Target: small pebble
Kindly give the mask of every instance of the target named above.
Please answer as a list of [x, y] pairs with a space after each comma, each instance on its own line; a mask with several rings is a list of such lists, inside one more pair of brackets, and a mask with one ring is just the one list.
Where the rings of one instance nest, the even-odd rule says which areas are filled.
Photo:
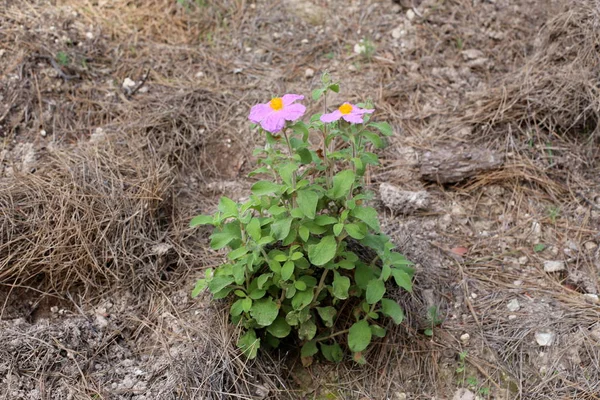
[[200, 71], [196, 73], [195, 76], [197, 78], [202, 78], [204, 75], [205, 74], [201, 71]]
[[565, 270], [565, 263], [562, 261], [545, 261], [544, 264], [544, 271], [547, 272], [557, 272]]
[[410, 9], [406, 12], [406, 16], [408, 20], [412, 21], [415, 17], [416, 16], [414, 11], [411, 9]]
[[520, 305], [517, 299], [513, 299], [509, 301], [507, 305], [508, 310], [512, 312], [515, 312], [520, 310]]
[[549, 346], [553, 343], [555, 338], [555, 334], [552, 332], [536, 332], [535, 335], [535, 339], [539, 346]]
[[94, 38], [94, 36], [92, 32], [88, 32], [85, 34], [86, 38], [90, 39], [90, 40]]
[[476, 293], [471, 293], [471, 298], [476, 299], [478, 296]]
[[130, 89], [136, 86], [136, 82], [131, 79], [128, 77], [123, 81], [122, 86], [125, 89]]
[[598, 295], [596, 294], [587, 293], [583, 295], [584, 299], [587, 303], [594, 304], [598, 304], [600, 303], [600, 299]]
[[305, 38], [306, 39], [302, 39], [301, 42], [303, 44], [308, 44], [309, 42], [309, 40]]
[[470, 337], [471, 336], [467, 333], [464, 334], [460, 336], [460, 340], [463, 342], [465, 342], [469, 341]]
[[41, 130], [40, 133], [41, 136], [44, 137], [48, 134], [47, 133], [45, 130]]
[[518, 260], [519, 264], [523, 265], [527, 263], [528, 261], [528, 257], [526, 256], [522, 256], [521, 258], [520, 256]]
[[354, 65], [349, 65], [348, 68], [349, 71], [356, 72], [357, 70], [356, 66]]
[[50, 308], [50, 311], [53, 313], [58, 313], [59, 309], [57, 306], [54, 306]]
[[523, 281], [521, 280], [517, 280], [513, 282], [513, 285], [518, 286], [522, 285], [523, 283]]
[[509, 315], [508, 318], [509, 320], [513, 320], [517, 318], [517, 316], [515, 315]]
[[307, 68], [304, 75], [306, 79], [314, 77], [315, 71], [311, 68]]
[[595, 242], [589, 241], [584, 244], [585, 249], [589, 251], [595, 250], [598, 246]]

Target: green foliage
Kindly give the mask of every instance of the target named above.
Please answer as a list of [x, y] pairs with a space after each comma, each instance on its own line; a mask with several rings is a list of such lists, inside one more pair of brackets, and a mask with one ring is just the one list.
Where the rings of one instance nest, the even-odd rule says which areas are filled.
[[69, 65], [70, 61], [70, 59], [67, 53], [60, 51], [56, 54], [56, 60], [58, 64], [62, 66], [66, 66]]
[[[325, 359], [332, 362], [342, 361], [346, 349], [352, 351], [355, 362], [364, 363], [363, 353], [375, 338], [385, 337], [387, 321], [399, 324], [404, 320], [404, 312], [397, 302], [385, 297], [388, 280], [411, 292], [413, 271], [410, 262], [394, 249], [389, 237], [381, 233], [377, 211], [365, 203], [373, 196], [363, 187], [363, 177], [368, 165], [378, 165], [378, 157], [368, 149], [384, 146], [386, 136], [392, 135], [391, 125], [381, 122], [369, 123], [367, 115], [365, 124], [351, 124], [341, 121], [324, 125], [316, 114], [307, 122], [288, 123], [278, 138], [265, 131], [267, 145], [253, 153], [259, 158], [257, 169], [250, 175], [262, 177], [252, 186], [249, 198], [240, 204], [224, 196], [220, 199], [217, 212], [213, 215], [201, 215], [191, 219], [190, 226], [210, 225], [214, 227], [210, 243], [213, 250], [227, 249], [226, 262], [214, 270], [209, 270], [193, 289], [192, 295], [197, 296], [207, 288], [215, 298], [229, 298], [231, 322], [240, 326], [244, 331], [237, 344], [247, 358], [254, 358], [262, 345], [277, 346], [281, 339], [300, 342], [303, 362], [307, 364], [320, 352]], [[340, 89], [327, 73], [321, 79], [322, 87], [313, 91], [312, 96], [316, 101]], [[324, 140], [319, 149], [309, 141], [309, 132], [320, 132]], [[363, 255], [370, 251], [373, 255], [370, 259]]]

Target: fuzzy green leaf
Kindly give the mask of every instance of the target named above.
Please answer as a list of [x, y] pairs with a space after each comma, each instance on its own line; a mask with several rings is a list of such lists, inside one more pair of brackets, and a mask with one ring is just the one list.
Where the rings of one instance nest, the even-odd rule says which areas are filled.
[[286, 321], [284, 317], [278, 316], [275, 320], [267, 329], [268, 332], [275, 337], [280, 338], [284, 338], [288, 336], [291, 331], [290, 325]]
[[195, 227], [199, 225], [212, 225], [213, 223], [214, 218], [213, 216], [205, 215], [200, 215], [196, 216], [190, 221], [189, 226], [191, 227]]
[[344, 300], [348, 298], [348, 291], [350, 287], [350, 280], [348, 277], [340, 275], [337, 271], [334, 271], [333, 289], [333, 293], [336, 298]]
[[308, 341], [302, 346], [301, 351], [301, 357], [309, 357], [315, 355], [318, 351], [317, 344], [316, 346], [316, 341]]
[[366, 223], [372, 229], [377, 233], [380, 231], [380, 226], [378, 218], [378, 214], [376, 210], [371, 207], [367, 207], [361, 206], [355, 208], [352, 212], [353, 216]]
[[322, 343], [320, 344], [321, 352], [326, 359], [331, 362], [335, 362], [337, 363], [342, 361], [344, 353], [342, 349], [338, 343], [331, 345], [327, 345]]
[[366, 233], [366, 230], [362, 228], [359, 224], [350, 223], [350, 224], [345, 225], [345, 229], [349, 236], [355, 239], [359, 240], [364, 238]]
[[298, 206], [302, 212], [306, 217], [311, 219], [315, 218], [316, 209], [319, 198], [318, 194], [311, 190], [301, 190], [297, 192], [297, 202]]
[[319, 243], [315, 245], [308, 245], [308, 255], [309, 259], [312, 264], [317, 266], [321, 266], [332, 260], [335, 257], [337, 249], [337, 244], [336, 240], [334, 236], [329, 235], [321, 239]]
[[207, 286], [207, 280], [203, 278], [202, 279], [198, 279], [194, 288], [191, 295], [193, 299], [194, 298], [197, 297]]
[[326, 327], [332, 327], [333, 325], [334, 320], [333, 320], [337, 312], [335, 308], [330, 306], [326, 307], [316, 307], [317, 311], [319, 315], [323, 321]]
[[273, 182], [269, 181], [257, 181], [251, 188], [251, 190], [254, 195], [260, 196], [279, 193], [282, 187], [282, 186]]
[[256, 242], [258, 242], [261, 238], [262, 233], [261, 229], [261, 225], [259, 219], [255, 218], [254, 218], [250, 220], [250, 221], [246, 226], [246, 231], [251, 238]]
[[392, 275], [394, 278], [397, 285], [401, 287], [410, 292], [412, 292], [412, 282], [411, 277], [407, 273], [402, 270], [393, 267], [392, 271]]
[[244, 335], [240, 337], [237, 343], [238, 348], [240, 348], [245, 356], [249, 359], [253, 359], [256, 358], [258, 349], [260, 348], [260, 339], [257, 338], [254, 330], [250, 328]]
[[270, 298], [266, 298], [254, 302], [250, 311], [251, 316], [256, 320], [257, 324], [263, 326], [267, 326], [271, 325], [278, 315], [279, 309], [276, 303]]
[[292, 299], [291, 303], [294, 310], [300, 310], [308, 306], [312, 302], [314, 294], [312, 290], [308, 290], [304, 291], [298, 291]]
[[227, 256], [230, 260], [235, 260], [239, 258], [240, 258], [248, 253], [248, 249], [244, 246], [242, 246], [228, 253]]
[[377, 325], [372, 325], [370, 326], [373, 336], [375, 336], [381, 338], [385, 337], [386, 333], [386, 329]]
[[237, 203], [232, 200], [228, 198], [223, 196], [224, 197], [221, 197], [219, 202], [218, 209], [222, 213], [222, 217], [225, 218], [232, 216], [237, 216], [238, 214], [238, 207]]
[[287, 218], [279, 219], [274, 222], [271, 226], [271, 230], [273, 237], [279, 240], [282, 240], [287, 237], [290, 231], [291, 225], [293, 218], [289, 217]]
[[335, 199], [339, 199], [347, 196], [351, 189], [355, 181], [355, 175], [354, 171], [350, 170], [344, 170], [335, 175], [333, 179], [333, 187], [331, 193], [331, 197]]
[[348, 346], [352, 352], [360, 352], [366, 349], [370, 343], [372, 338], [372, 333], [369, 325], [366, 320], [361, 320], [361, 321], [354, 323], [349, 330], [348, 337]]
[[310, 235], [310, 231], [303, 225], [299, 227], [298, 232], [300, 236], [301, 239], [305, 242], [307, 241]]
[[208, 284], [209, 290], [214, 294], [220, 291], [226, 287], [234, 282], [234, 278], [230, 276], [214, 276], [210, 282]]
[[393, 132], [392, 128], [389, 123], [383, 122], [375, 122], [367, 124], [369, 127], [373, 127], [377, 129], [385, 136], [392, 136]]
[[373, 279], [367, 284], [366, 295], [366, 301], [370, 304], [374, 304], [381, 300], [386, 291], [385, 284], [382, 280], [378, 279]]
[[293, 261], [287, 260], [284, 264], [281, 269], [281, 278], [284, 280], [288, 280], [293, 276], [294, 272], [295, 266]]
[[395, 300], [385, 299], [381, 299], [381, 306], [382, 304], [381, 312], [385, 315], [389, 317], [393, 320], [395, 324], [399, 324], [403, 321], [404, 317], [404, 313], [402, 309]]
[[340, 235], [344, 227], [344, 224], [342, 223], [338, 223], [333, 226], [333, 232], [336, 237]]
[[309, 340], [313, 339], [316, 333], [317, 328], [315, 324], [312, 320], [313, 319], [309, 319], [309, 320], [302, 323], [298, 329], [298, 336], [300, 340]]

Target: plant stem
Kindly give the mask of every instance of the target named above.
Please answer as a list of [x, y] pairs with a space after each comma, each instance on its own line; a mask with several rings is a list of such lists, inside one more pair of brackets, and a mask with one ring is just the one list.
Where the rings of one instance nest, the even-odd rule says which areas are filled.
[[316, 341], [318, 342], [327, 340], [332, 338], [349, 332], [349, 329], [346, 329], [332, 334], [328, 336], [321, 338], [317, 338]]
[[[287, 145], [290, 158], [290, 160], [293, 156], [293, 152], [289, 138], [287, 134], [286, 129], [284, 129], [283, 134], [286, 140]], [[293, 170], [292, 177], [292, 187], [295, 192], [296, 187], [297, 177], [297, 172]], [[292, 204], [295, 209], [296, 207], [296, 195], [297, 194], [293, 193], [292, 198]]]
[[313, 302], [316, 302], [318, 296], [322, 290], [324, 285], [326, 276], [328, 275], [329, 269], [328, 270], [327, 268], [321, 277], [320, 281], [316, 289]]

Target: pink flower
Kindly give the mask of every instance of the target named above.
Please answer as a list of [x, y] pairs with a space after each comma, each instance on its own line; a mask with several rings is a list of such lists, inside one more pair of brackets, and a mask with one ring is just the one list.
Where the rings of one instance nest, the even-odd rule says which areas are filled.
[[339, 120], [341, 118], [350, 123], [363, 123], [363, 117], [365, 113], [373, 113], [375, 109], [363, 109], [349, 103], [343, 103], [338, 109], [331, 113], [327, 114], [323, 114], [320, 118], [321, 122], [328, 123]]
[[263, 129], [271, 133], [276, 133], [282, 130], [286, 121], [296, 121], [305, 113], [306, 107], [301, 104], [295, 104], [295, 102], [304, 98], [302, 95], [291, 94], [287, 94], [281, 97], [274, 97], [270, 102], [263, 104], [258, 104], [252, 107], [249, 118], [253, 123], [259, 123]]

